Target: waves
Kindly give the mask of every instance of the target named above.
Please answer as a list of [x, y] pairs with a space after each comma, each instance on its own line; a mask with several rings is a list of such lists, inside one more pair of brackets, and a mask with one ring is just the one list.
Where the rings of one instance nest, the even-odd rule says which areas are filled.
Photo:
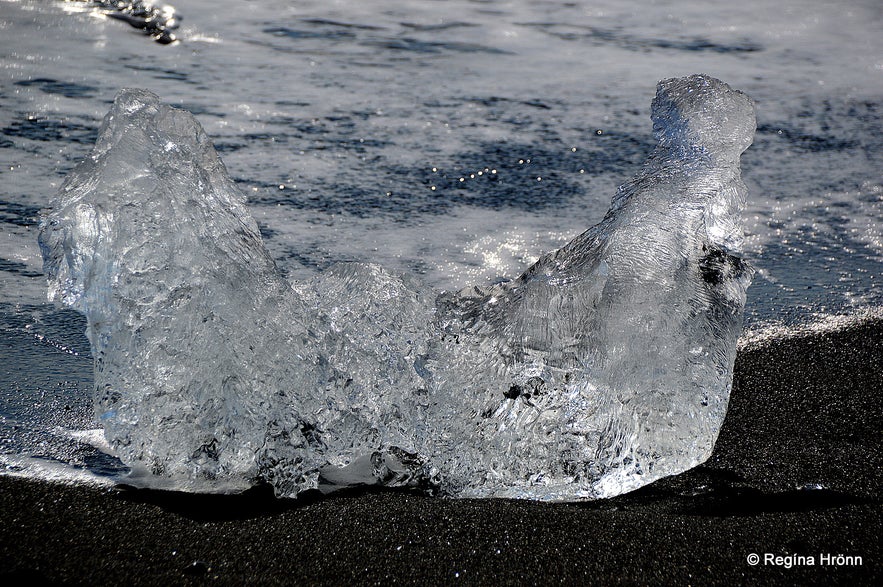
[[[786, 336], [830, 315], [856, 315], [879, 305], [880, 251], [879, 102], [869, 47], [876, 42], [875, 20], [858, 6], [850, 13], [818, 6], [793, 16], [762, 6], [727, 15], [730, 28], [709, 30], [705, 23], [719, 20], [719, 9], [685, 4], [676, 22], [654, 7], [634, 13], [626, 6], [596, 2], [590, 10], [574, 5], [418, 3], [405, 9], [389, 3], [299, 4], [297, 13], [287, 13], [272, 1], [232, 10], [222, 2], [189, 2], [180, 43], [161, 46], [112, 20], [62, 12], [62, 4], [6, 4], [4, 45], [10, 92], [0, 93], [0, 150], [10, 165], [1, 169], [5, 194], [0, 195], [3, 259], [0, 265], [0, 318], [8, 337], [2, 363], [21, 367], [4, 375], [4, 416], [11, 405], [31, 406], [28, 415], [3, 428], [4, 448], [10, 439], [28, 453], [67, 461], [67, 449], [19, 431], [37, 427], [68, 403], [89, 405], [92, 364], [87, 342], [71, 345], [85, 325], [45, 306], [45, 286], [33, 233], [47, 194], [92, 147], [101, 118], [119, 87], [144, 85], [200, 118], [240, 187], [245, 189], [264, 244], [286, 277], [305, 282], [338, 260], [377, 261], [391, 273], [416, 274], [437, 290], [516, 278], [544, 252], [561, 246], [604, 215], [606, 198], [653, 147], [643, 105], [655, 78], [695, 70], [697, 61], [759, 98], [759, 128], [754, 146], [742, 158], [748, 188], [746, 255], [758, 271], [748, 297], [746, 336]], [[76, 348], [85, 370], [73, 365], [62, 348]], [[304, 33], [301, 37], [267, 32], [276, 27]], [[65, 375], [72, 370], [90, 381], [82, 386]], [[53, 46], [39, 41], [53, 30]], [[844, 29], [855, 42], [839, 41]], [[482, 171], [499, 171], [491, 181]], [[500, 50], [461, 50], [476, 46]]]

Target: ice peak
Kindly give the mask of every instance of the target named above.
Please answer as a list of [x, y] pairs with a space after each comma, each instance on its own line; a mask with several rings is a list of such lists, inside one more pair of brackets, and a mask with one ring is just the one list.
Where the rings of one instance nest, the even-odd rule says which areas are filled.
[[745, 94], [732, 88], [724, 82], [703, 74], [697, 74], [686, 77], [663, 80], [658, 84], [656, 97], [653, 101], [651, 117], [655, 135], [661, 146], [702, 150], [714, 158], [727, 161], [738, 160], [739, 155], [752, 143], [756, 127], [754, 102]]

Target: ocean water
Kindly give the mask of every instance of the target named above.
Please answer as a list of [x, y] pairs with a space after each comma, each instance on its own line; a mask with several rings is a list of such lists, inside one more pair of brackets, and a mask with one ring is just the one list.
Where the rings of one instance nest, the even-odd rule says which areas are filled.
[[653, 145], [648, 106], [660, 79], [700, 72], [710, 74], [751, 95], [757, 103], [758, 129], [754, 144], [743, 157], [743, 177], [749, 188], [747, 256], [758, 272], [748, 294], [744, 340], [781, 335], [880, 310], [883, 298], [883, 46], [883, 8], [874, 0], [833, 4], [826, 2], [655, 3], [498, 1], [246, 2], [196, 0], [178, 5], [177, 43], [162, 44], [86, 2], [0, 0], [0, 466], [9, 474], [109, 480], [123, 468], [102, 451], [91, 408], [92, 364], [82, 316], [48, 303], [36, 237], [38, 216], [73, 165], [90, 151], [102, 118], [120, 87], [144, 87], [197, 116], [245, 194], [273, 258], [291, 280], [302, 280], [340, 260], [374, 261], [394, 271], [416, 274], [439, 290], [515, 276], [543, 253], [558, 247], [601, 219], [617, 186], [632, 177]]

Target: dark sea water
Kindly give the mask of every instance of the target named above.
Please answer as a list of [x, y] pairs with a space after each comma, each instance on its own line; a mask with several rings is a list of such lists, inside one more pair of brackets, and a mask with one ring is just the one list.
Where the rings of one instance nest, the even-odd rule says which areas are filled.
[[634, 174], [653, 145], [649, 106], [659, 79], [701, 72], [718, 77], [757, 100], [758, 128], [754, 144], [743, 156], [743, 177], [749, 188], [746, 254], [758, 272], [749, 291], [745, 341], [879, 311], [883, 297], [883, 18], [880, 2], [742, 2], [729, 5], [692, 1], [671, 3], [494, 1], [248, 2], [197, 0], [178, 5], [177, 43], [161, 44], [90, 2], [0, 0], [0, 465], [12, 473], [69, 478], [113, 473], [119, 465], [91, 445], [98, 442], [89, 401], [93, 368], [82, 316], [48, 303], [36, 233], [40, 213], [71, 168], [90, 151], [102, 119], [120, 87], [144, 87], [197, 115], [247, 199], [269, 250], [290, 279], [303, 279], [339, 260], [371, 260], [393, 270], [418, 274], [439, 290], [514, 276], [544, 252], [558, 247], [602, 218], [616, 187]]

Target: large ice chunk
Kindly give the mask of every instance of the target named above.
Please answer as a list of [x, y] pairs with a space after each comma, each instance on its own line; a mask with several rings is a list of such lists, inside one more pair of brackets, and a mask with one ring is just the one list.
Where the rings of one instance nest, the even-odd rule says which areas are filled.
[[85, 313], [95, 362], [95, 411], [109, 442], [141, 483], [193, 491], [230, 491], [267, 481], [282, 496], [294, 496], [304, 489], [360, 483], [427, 484], [450, 496], [506, 496], [550, 500], [610, 497], [694, 466], [708, 458], [726, 411], [738, 332], [751, 271], [740, 256], [745, 188], [740, 178], [739, 157], [752, 141], [755, 123], [751, 99], [712, 77], [694, 76], [661, 82], [652, 108], [658, 145], [637, 177], [619, 189], [604, 220], [561, 249], [545, 256], [513, 282], [436, 295], [418, 283], [369, 264], [342, 264], [296, 287], [281, 278], [238, 191], [196, 119], [142, 90], [122, 90], [106, 118], [93, 153], [70, 174], [41, 223], [40, 239], [51, 296]]

